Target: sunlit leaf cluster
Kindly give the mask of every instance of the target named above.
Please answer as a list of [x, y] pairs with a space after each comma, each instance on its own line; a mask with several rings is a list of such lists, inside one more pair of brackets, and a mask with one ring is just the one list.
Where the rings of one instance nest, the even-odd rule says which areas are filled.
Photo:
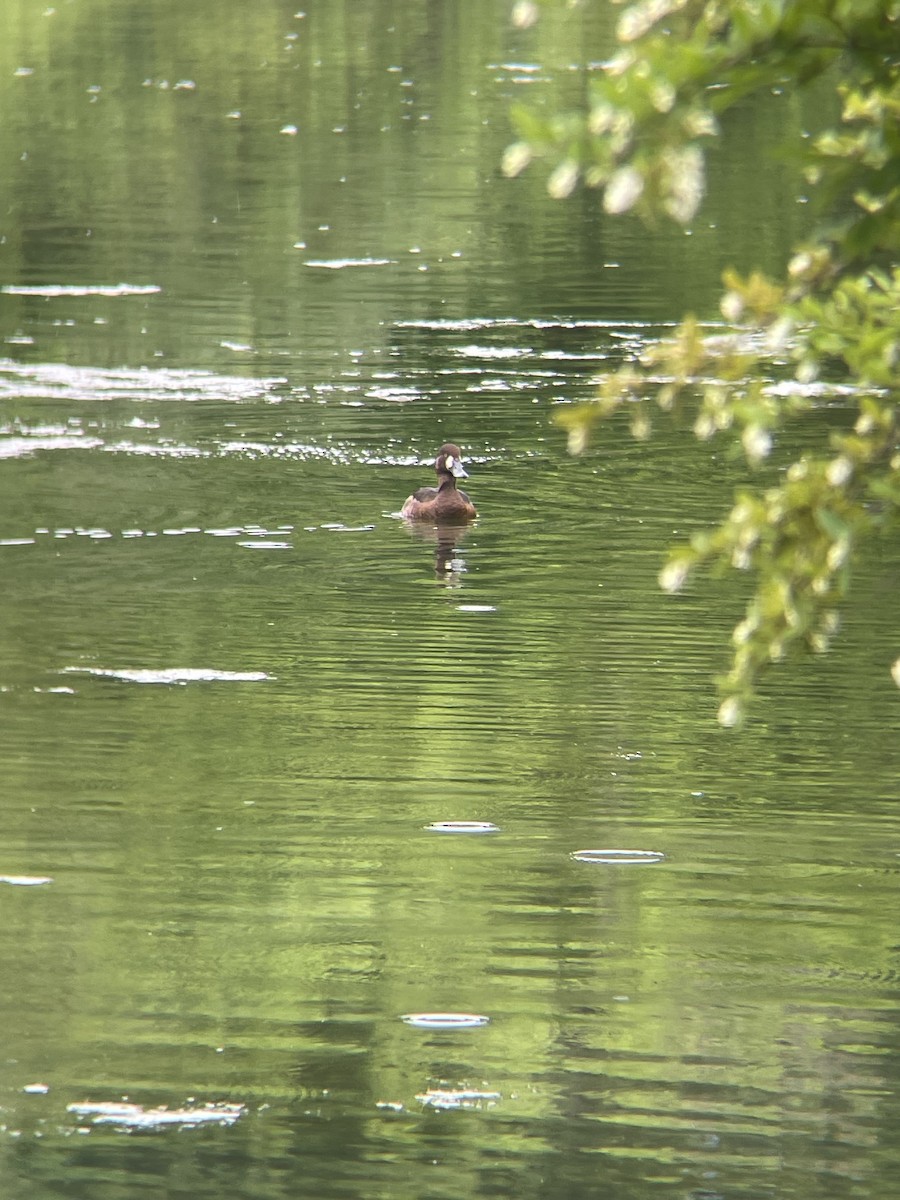
[[[627, 412], [632, 436], [646, 440], [660, 418], [687, 420], [699, 440], [722, 439], [754, 470], [766, 464], [768, 484], [739, 491], [731, 510], [717, 526], [672, 550], [659, 582], [677, 592], [700, 565], [748, 572], [753, 580], [744, 618], [734, 630], [731, 666], [721, 678], [720, 722], [739, 724], [764, 665], [781, 659], [794, 643], [822, 652], [839, 626], [837, 605], [847, 591], [854, 551], [862, 539], [893, 525], [900, 505], [900, 267], [900, 3], [889, 0], [758, 0], [740, 4], [703, 0], [642, 0], [623, 9], [617, 26], [618, 50], [595, 80], [586, 110], [547, 116], [520, 107], [512, 114], [520, 137], [507, 151], [503, 167], [512, 176], [537, 159], [547, 162], [549, 193], [563, 199], [580, 184], [601, 189], [605, 211], [691, 222], [704, 196], [704, 145], [720, 134], [722, 113], [752, 93], [786, 82], [834, 81], [836, 124], [792, 149], [820, 206], [814, 236], [794, 253], [781, 280], [726, 271], [721, 306], [725, 329], [687, 317], [669, 338], [602, 382], [596, 402], [560, 409], [573, 453], [584, 450], [597, 423], [617, 411]], [[773, 462], [779, 431], [817, 404], [821, 379], [840, 385], [857, 411], [852, 427], [832, 430], [792, 462]], [[900, 658], [891, 670], [900, 685]]]

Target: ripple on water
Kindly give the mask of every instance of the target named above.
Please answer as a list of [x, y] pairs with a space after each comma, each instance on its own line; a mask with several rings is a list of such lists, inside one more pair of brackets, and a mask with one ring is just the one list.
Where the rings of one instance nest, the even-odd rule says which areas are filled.
[[[196, 369], [156, 369], [104, 368], [53, 363], [20, 363], [7, 359], [0, 359], [0, 397], [57, 399], [93, 402], [107, 400], [160, 401], [195, 401], [238, 402], [267, 397], [276, 387], [284, 385], [286, 379], [232, 376]], [[84, 446], [84, 439], [77, 439], [77, 445]]]
[[385, 258], [363, 257], [359, 258], [311, 259], [305, 261], [305, 267], [336, 270], [351, 268], [396, 265], [397, 260]]
[[[55, 433], [23, 436], [19, 435], [0, 437], [0, 459], [10, 459], [26, 457], [38, 451], [65, 450], [76, 449], [80, 450], [100, 448], [104, 445], [102, 439], [76, 433]], [[0, 380], [0, 395], [2, 395], [2, 380]]]
[[236, 543], [239, 547], [261, 550], [288, 550], [293, 548], [291, 542], [260, 539], [255, 540], [243, 540]]
[[617, 849], [585, 849], [572, 852], [571, 857], [577, 861], [605, 865], [642, 865], [656, 863], [664, 860], [665, 856], [662, 852], [643, 850]]
[[367, 398], [384, 400], [394, 403], [409, 403], [422, 398], [423, 394], [421, 390], [413, 386], [406, 387], [402, 386], [377, 386], [367, 390], [365, 394]]
[[270, 680], [274, 677], [264, 672], [240, 672], [198, 668], [138, 669], [118, 669], [75, 666], [64, 668], [64, 673], [75, 673], [86, 674], [97, 677], [107, 677], [142, 684], [167, 684], [184, 685], [195, 682], [254, 682]]
[[67, 1105], [67, 1111], [81, 1118], [87, 1118], [95, 1125], [114, 1125], [129, 1129], [155, 1129], [172, 1126], [187, 1128], [212, 1124], [228, 1126], [234, 1124], [246, 1111], [244, 1104], [222, 1103], [213, 1103], [205, 1105], [188, 1105], [173, 1109], [163, 1106], [147, 1109], [140, 1105], [124, 1102], [86, 1102]]
[[405, 1014], [400, 1017], [404, 1023], [418, 1028], [433, 1029], [439, 1029], [476, 1028], [486, 1026], [490, 1020], [488, 1016], [466, 1013], [444, 1012], [435, 1012], [431, 1013], [421, 1013]]
[[499, 1092], [462, 1088], [430, 1088], [414, 1097], [424, 1106], [443, 1110], [492, 1108], [502, 1098]]
[[61, 285], [57, 284], [41, 285], [5, 285], [0, 290], [5, 294], [25, 296], [64, 297], [85, 297], [90, 296], [111, 297], [142, 296], [160, 293], [163, 289], [157, 285], [141, 285], [120, 283], [115, 285]]
[[[371, 524], [367, 524], [356, 526], [348, 526], [340, 522], [327, 522], [320, 525], [318, 528], [330, 532], [342, 532], [346, 533], [367, 532], [374, 530], [375, 526]], [[312, 529], [307, 531], [314, 531]]]
[[[56, 540], [64, 540], [71, 537], [85, 537], [95, 540], [148, 538], [160, 536], [175, 537], [204, 535], [209, 537], [242, 539], [235, 543], [242, 547], [256, 549], [291, 549], [293, 544], [286, 536], [294, 531], [294, 526], [287, 524], [271, 529], [249, 524], [242, 526], [202, 528], [198, 526], [173, 527], [160, 530], [128, 528], [116, 532], [102, 528], [64, 527], [53, 528], [41, 527], [33, 531], [34, 535], [51, 536]], [[375, 524], [348, 525], [340, 522], [327, 522], [317, 526], [306, 526], [303, 531], [307, 533], [317, 532], [353, 534], [373, 532], [376, 528]], [[35, 545], [38, 538], [30, 536], [0, 537], [0, 548]], [[458, 606], [463, 611], [494, 611], [496, 606]]]
[[479, 834], [499, 832], [500, 827], [490, 822], [476, 821], [443, 821], [432, 823], [425, 827], [429, 831], [444, 833], [452, 833]]

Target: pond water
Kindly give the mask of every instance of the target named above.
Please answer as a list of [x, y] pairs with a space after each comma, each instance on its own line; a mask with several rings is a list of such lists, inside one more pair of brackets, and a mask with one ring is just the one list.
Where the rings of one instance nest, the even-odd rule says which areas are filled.
[[[711, 520], [733, 494], [735, 465], [676, 430], [638, 447], [615, 425], [574, 460], [551, 416], [692, 306], [711, 317], [721, 267], [758, 258], [775, 270], [803, 222], [782, 167], [760, 168], [760, 148], [799, 108], [787, 97], [742, 115], [739, 136], [714, 159], [709, 207], [687, 234], [606, 222], [592, 197], [553, 204], [538, 177], [506, 182], [498, 174], [511, 101], [572, 98], [609, 50], [614, 8], [549, 11], [534, 31], [513, 30], [506, 2], [242, 4], [143, 5], [77, 0], [48, 8], [20, 2], [0, 10], [0, 770], [0, 1181], [4, 1195], [109, 1200], [121, 1196], [634, 1198], [893, 1198], [900, 1167], [898, 707], [890, 676], [899, 554], [885, 545], [858, 566], [858, 609], [829, 656], [772, 672], [751, 723], [738, 734], [717, 728], [714, 684], [743, 595], [731, 581], [667, 598], [655, 586], [666, 544]], [[407, 527], [396, 514], [446, 439], [462, 443], [479, 520], [463, 532]], [[839, 399], [811, 419], [843, 421]]]

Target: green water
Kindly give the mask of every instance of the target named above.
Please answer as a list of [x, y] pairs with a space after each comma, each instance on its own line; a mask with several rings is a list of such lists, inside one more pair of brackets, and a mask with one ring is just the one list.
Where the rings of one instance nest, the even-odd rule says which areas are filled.
[[[688, 234], [607, 222], [591, 197], [554, 205], [535, 180], [499, 177], [510, 100], [577, 97], [588, 66], [608, 55], [611, 10], [601, 3], [515, 32], [505, 3], [352, 3], [152, 5], [70, 2], [54, 8], [0, 1], [0, 772], [0, 979], [0, 1191], [11, 1197], [473, 1198], [893, 1198], [898, 1168], [898, 710], [890, 675], [898, 554], [889, 544], [858, 565], [860, 605], [829, 656], [772, 672], [753, 723], [739, 735], [716, 727], [714, 685], [743, 596], [737, 583], [667, 598], [655, 586], [665, 544], [709, 521], [732, 496], [734, 465], [676, 431], [639, 447], [615, 426], [573, 461], [551, 417], [691, 305], [710, 317], [721, 267], [759, 257], [776, 270], [805, 216], [763, 151], [778, 129], [805, 118], [790, 96], [750, 113], [712, 164], [710, 204]], [[396, 514], [445, 439], [462, 443], [480, 520], [455, 538], [407, 527]], [[610, 866], [572, 858], [590, 847], [658, 851], [657, 863]], [[473, 1028], [424, 1028], [401, 1019], [422, 1012], [486, 1016]], [[492, 822], [495, 833], [443, 833], [427, 827], [446, 821]]]

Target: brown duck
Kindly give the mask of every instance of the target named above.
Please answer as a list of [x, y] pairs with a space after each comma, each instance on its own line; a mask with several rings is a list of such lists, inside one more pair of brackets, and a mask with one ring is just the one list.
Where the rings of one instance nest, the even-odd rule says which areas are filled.
[[467, 493], [457, 487], [457, 480], [468, 477], [463, 465], [460, 448], [454, 443], [444, 443], [438, 452], [434, 465], [439, 482], [437, 487], [422, 487], [407, 498], [401, 510], [401, 515], [410, 519], [431, 521], [436, 523], [447, 522], [462, 522], [475, 518], [478, 514]]

